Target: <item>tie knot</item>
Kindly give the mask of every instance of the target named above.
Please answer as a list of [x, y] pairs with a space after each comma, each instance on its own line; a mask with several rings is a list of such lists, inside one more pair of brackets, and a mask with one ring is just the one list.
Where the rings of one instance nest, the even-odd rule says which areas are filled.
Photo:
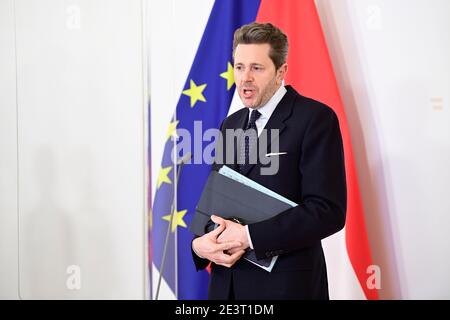
[[256, 121], [261, 115], [261, 113], [257, 110], [252, 110], [251, 113], [250, 118], [248, 123], [247, 128], [253, 128], [257, 125], [255, 125]]

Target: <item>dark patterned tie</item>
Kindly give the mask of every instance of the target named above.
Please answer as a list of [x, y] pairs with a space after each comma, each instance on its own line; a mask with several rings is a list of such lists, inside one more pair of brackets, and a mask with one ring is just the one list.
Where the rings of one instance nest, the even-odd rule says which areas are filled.
[[256, 110], [252, 110], [251, 113], [250, 118], [244, 132], [244, 134], [240, 142], [240, 158], [238, 164], [239, 170], [242, 174], [246, 165], [250, 164], [250, 156], [251, 152], [254, 152], [258, 136], [256, 124], [256, 120], [261, 116], [260, 112]]

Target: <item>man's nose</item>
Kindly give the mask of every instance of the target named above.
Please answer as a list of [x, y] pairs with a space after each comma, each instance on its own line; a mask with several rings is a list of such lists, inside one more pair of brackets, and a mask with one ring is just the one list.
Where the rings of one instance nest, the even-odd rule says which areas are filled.
[[248, 67], [243, 73], [243, 77], [242, 78], [243, 82], [252, 82], [253, 80], [253, 76], [251, 70], [250, 71]]

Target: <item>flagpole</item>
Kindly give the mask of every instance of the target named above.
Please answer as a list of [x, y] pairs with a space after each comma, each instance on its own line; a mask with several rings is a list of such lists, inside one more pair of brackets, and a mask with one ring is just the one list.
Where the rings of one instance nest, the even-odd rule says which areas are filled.
[[[161, 263], [161, 267], [159, 271], [158, 283], [155, 298], [155, 300], [158, 300], [161, 282], [165, 264], [165, 260], [167, 251], [167, 248], [170, 236], [170, 231], [173, 221], [177, 206], [177, 197], [176, 192], [178, 188], [178, 183], [182, 168], [184, 164], [188, 162], [191, 158], [191, 154], [189, 151], [184, 157], [179, 160], [175, 166], [176, 173], [174, 183], [174, 196], [171, 207], [171, 214], [169, 223], [166, 231], [165, 244], [164, 242], [163, 254]], [[177, 267], [177, 265], [174, 266]]]

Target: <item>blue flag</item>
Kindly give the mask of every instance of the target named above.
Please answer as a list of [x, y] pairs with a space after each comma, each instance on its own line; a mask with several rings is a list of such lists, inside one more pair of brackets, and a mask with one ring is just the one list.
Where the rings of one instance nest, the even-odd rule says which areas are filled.
[[[207, 270], [196, 272], [190, 249], [193, 236], [188, 229], [205, 183], [211, 169], [210, 165], [204, 163], [184, 165], [180, 173], [177, 190], [174, 190], [175, 180], [174, 172], [178, 171], [173, 160], [173, 151], [177, 136], [176, 131], [182, 128], [189, 131], [192, 137], [191, 146], [199, 146], [198, 135], [194, 143], [194, 121], [201, 121], [202, 131], [213, 128], [218, 128], [228, 112], [235, 89], [232, 64], [232, 45], [234, 31], [241, 26], [254, 21], [260, 4], [260, 0], [216, 0], [212, 10], [193, 63], [176, 108], [176, 114], [169, 125], [169, 129], [157, 182], [152, 211], [152, 256], [153, 262], [165, 281], [178, 299], [206, 299], [209, 274]], [[211, 142], [201, 142], [199, 147], [203, 148]], [[173, 223], [170, 226], [170, 217], [173, 210]], [[157, 286], [159, 282], [153, 281], [153, 287]], [[178, 200], [174, 204], [175, 192]], [[197, 149], [196, 154], [203, 154]]]

